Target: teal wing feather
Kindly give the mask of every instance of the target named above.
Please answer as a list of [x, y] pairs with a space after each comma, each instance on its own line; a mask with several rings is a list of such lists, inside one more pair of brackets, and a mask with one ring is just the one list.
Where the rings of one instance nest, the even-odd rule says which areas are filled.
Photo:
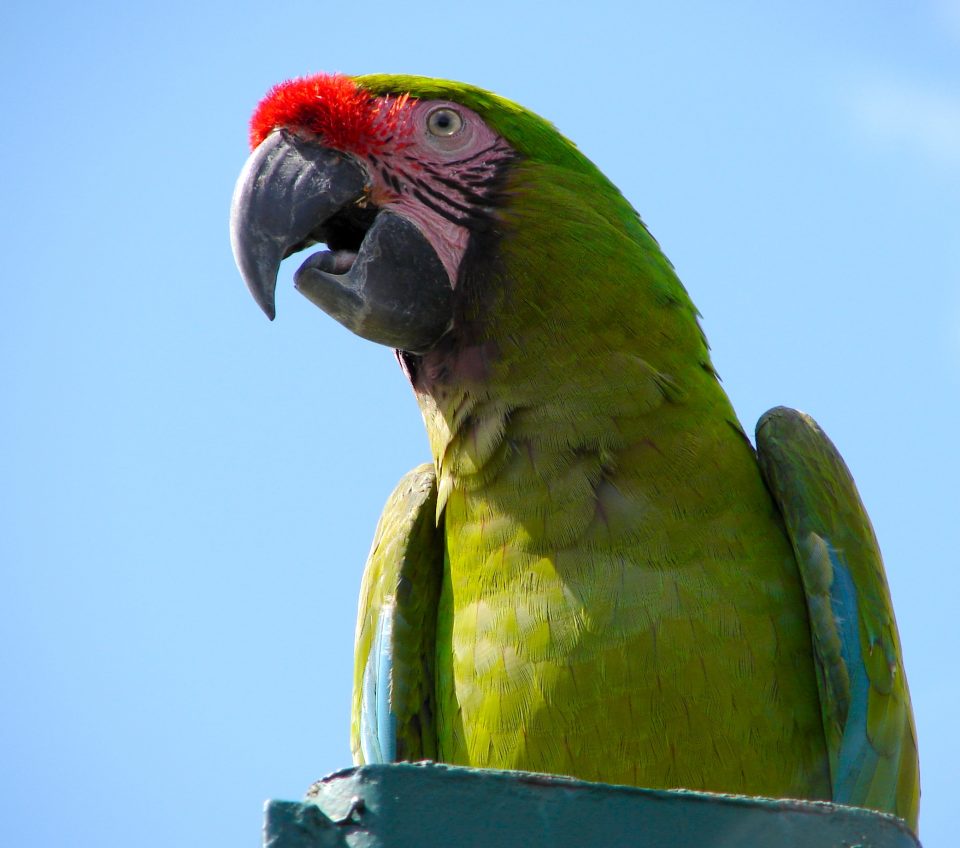
[[895, 618], [877, 540], [852, 478], [837, 449], [810, 416], [780, 406], [767, 412], [757, 424], [757, 451], [763, 475], [783, 515], [801, 573], [808, 604], [824, 726], [829, 753], [834, 801], [894, 813], [916, 830], [920, 794], [916, 733]]
[[363, 575], [356, 635], [351, 744], [356, 764], [436, 759], [435, 702], [435, 646], [437, 613], [443, 566], [443, 539], [436, 520], [437, 488], [433, 465], [423, 465], [406, 474], [388, 499], [380, 519]]

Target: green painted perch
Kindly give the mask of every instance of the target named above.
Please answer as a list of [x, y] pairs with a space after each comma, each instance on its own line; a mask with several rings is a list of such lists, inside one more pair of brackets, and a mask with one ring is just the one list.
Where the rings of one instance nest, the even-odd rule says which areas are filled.
[[592, 783], [540, 774], [471, 769], [426, 763], [364, 766], [338, 772], [314, 784], [304, 803], [272, 801], [266, 807], [263, 848], [490, 848], [721, 848], [919, 848], [919, 843], [903, 822], [892, 815], [824, 802], [773, 800], [682, 791], [649, 790]]

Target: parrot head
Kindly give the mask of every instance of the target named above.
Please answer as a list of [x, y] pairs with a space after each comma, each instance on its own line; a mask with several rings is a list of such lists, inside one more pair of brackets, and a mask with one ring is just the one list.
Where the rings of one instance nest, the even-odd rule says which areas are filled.
[[[431, 350], [452, 329], [471, 261], [488, 261], [503, 230], [500, 213], [509, 202], [505, 176], [519, 163], [536, 163], [590, 181], [596, 197], [605, 193], [621, 204], [620, 214], [637, 221], [636, 214], [594, 165], [547, 121], [504, 98], [470, 85], [415, 76], [375, 75], [354, 78], [336, 74], [322, 74], [283, 82], [271, 89], [253, 113], [250, 132], [252, 152], [236, 184], [231, 213], [231, 238], [237, 266], [260, 307], [273, 319], [277, 273], [284, 257], [322, 242], [328, 249], [308, 256], [294, 276], [296, 288], [355, 334], [414, 355]], [[538, 217], [563, 219], [564, 212], [549, 212]]]
[[406, 92], [377, 95], [345, 75], [320, 75], [285, 82], [273, 88], [257, 108], [251, 122], [251, 154], [237, 183], [231, 214], [231, 237], [237, 264], [256, 301], [271, 319], [275, 315], [274, 297], [278, 268], [284, 257], [319, 242], [329, 249], [309, 256], [294, 276], [297, 287], [319, 306], [358, 335], [403, 351], [419, 352], [430, 348], [450, 327], [459, 272], [472, 233], [489, 229], [502, 167], [517, 155], [510, 145], [471, 108], [447, 98], [416, 98]]

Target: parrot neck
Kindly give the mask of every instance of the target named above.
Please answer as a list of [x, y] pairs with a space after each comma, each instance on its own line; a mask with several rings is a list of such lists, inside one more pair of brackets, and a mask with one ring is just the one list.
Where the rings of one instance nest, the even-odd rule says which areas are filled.
[[525, 523], [542, 523], [545, 501], [557, 518], [555, 532], [540, 535], [549, 544], [568, 544], [613, 509], [625, 488], [654, 491], [674, 481], [681, 490], [690, 459], [710, 450], [712, 479], [696, 468], [697, 486], [721, 490], [727, 470], [715, 457], [752, 462], [752, 451], [715, 376], [695, 309], [669, 263], [630, 206], [611, 185], [587, 205], [583, 176], [553, 173], [544, 182], [533, 168], [512, 178], [496, 244], [474, 243], [474, 256], [497, 258], [467, 265], [458, 282], [459, 311], [454, 331], [443, 345], [408, 367], [429, 435], [439, 483], [438, 515], [453, 493], [460, 493], [466, 501], [485, 499], [485, 510]]

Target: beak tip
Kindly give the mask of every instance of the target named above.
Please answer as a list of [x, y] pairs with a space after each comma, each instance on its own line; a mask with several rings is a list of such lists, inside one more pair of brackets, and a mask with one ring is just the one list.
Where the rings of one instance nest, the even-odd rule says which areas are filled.
[[231, 203], [230, 226], [231, 245], [237, 266], [255, 301], [271, 321], [275, 319], [275, 292], [280, 265], [292, 248], [300, 249], [307, 243], [314, 243], [310, 237], [317, 227], [341, 209], [363, 196], [369, 181], [365, 167], [340, 152], [298, 139], [284, 130], [269, 135], [251, 154], [244, 165], [235, 187]]
[[272, 292], [267, 292], [263, 290], [251, 288], [251, 292], [254, 294], [254, 298], [262, 311], [271, 322], [276, 318], [276, 309], [275, 300]]

